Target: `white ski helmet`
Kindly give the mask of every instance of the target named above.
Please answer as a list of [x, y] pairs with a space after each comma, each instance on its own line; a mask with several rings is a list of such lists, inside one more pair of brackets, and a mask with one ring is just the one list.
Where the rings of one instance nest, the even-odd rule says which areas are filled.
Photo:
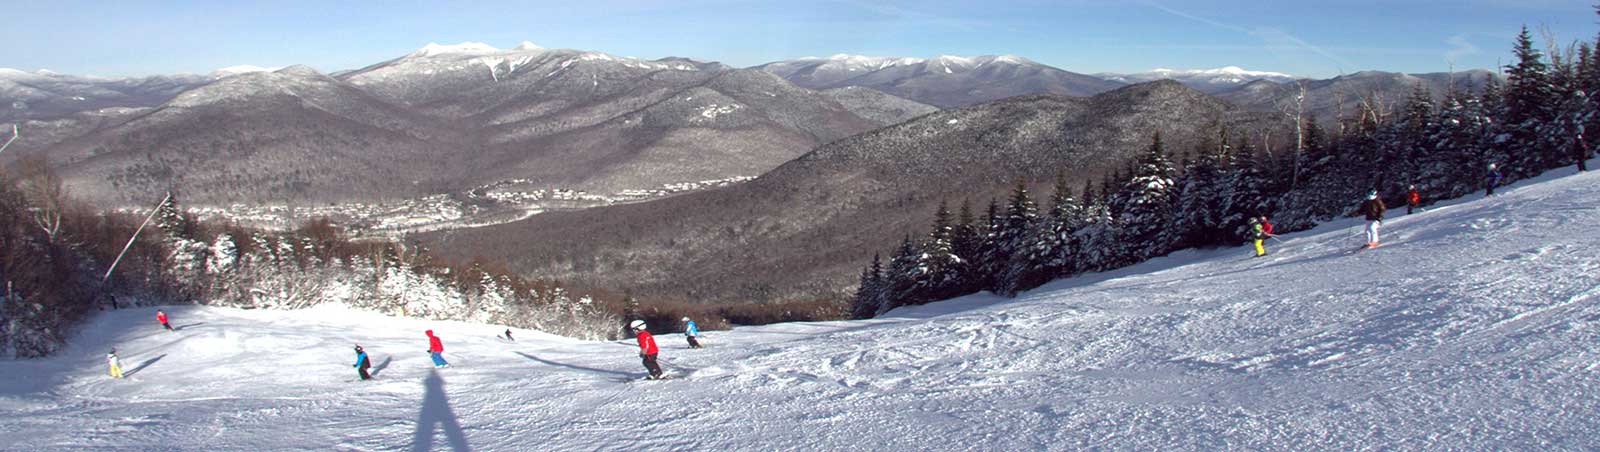
[[636, 330], [643, 330], [647, 327], [643, 320], [633, 320], [629, 325], [630, 328]]
[[692, 320], [688, 317], [686, 316], [682, 318], [681, 321], [686, 322], [688, 322]]

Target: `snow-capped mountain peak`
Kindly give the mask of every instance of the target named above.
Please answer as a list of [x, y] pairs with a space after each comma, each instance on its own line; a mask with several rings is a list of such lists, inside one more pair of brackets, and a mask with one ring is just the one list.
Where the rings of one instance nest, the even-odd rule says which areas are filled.
[[[443, 45], [431, 42], [410, 54], [410, 56], [419, 57], [424, 57], [446, 55], [479, 55], [496, 53], [501, 52], [501, 50], [487, 44], [476, 42], [464, 42], [459, 44], [449, 45]], [[523, 45], [533, 45], [524, 41]], [[518, 49], [523, 49], [519, 44]]]
[[1287, 82], [1295, 80], [1294, 76], [1285, 73], [1248, 70], [1235, 65], [1209, 69], [1184, 69], [1156, 68], [1147, 72], [1131, 74], [1103, 73], [1096, 75], [1107, 80], [1125, 83], [1139, 83], [1167, 79], [1174, 80], [1203, 91], [1216, 92], [1259, 80], [1265, 80], [1275, 82]]
[[11, 78], [17, 78], [37, 75], [37, 74], [10, 68], [0, 68], [0, 77]]
[[258, 72], [270, 72], [278, 70], [283, 68], [269, 68], [252, 65], [235, 65], [214, 70], [209, 74], [215, 78], [220, 78], [235, 75]]

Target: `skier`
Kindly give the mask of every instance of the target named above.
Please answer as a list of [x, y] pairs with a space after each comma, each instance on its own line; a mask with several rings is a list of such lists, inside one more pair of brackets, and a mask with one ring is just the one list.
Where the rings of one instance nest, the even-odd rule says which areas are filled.
[[515, 340], [512, 335], [512, 330], [509, 328], [507, 328], [504, 333], [505, 338], [509, 341], [515, 342]]
[[657, 362], [658, 353], [658, 349], [653, 337], [646, 329], [646, 325], [643, 320], [634, 320], [629, 324], [629, 328], [635, 331], [640, 351], [639, 355], [650, 374], [648, 378], [653, 380], [662, 378], [663, 373]]
[[697, 339], [698, 331], [696, 324], [688, 317], [684, 317], [681, 319], [685, 324], [685, 334], [688, 342], [691, 348], [702, 348]]
[[1501, 180], [1502, 176], [1495, 163], [1490, 163], [1488, 166], [1488, 171], [1486, 175], [1486, 196], [1493, 196], [1495, 189]]
[[1573, 141], [1573, 149], [1578, 161], [1578, 170], [1581, 172], [1587, 172], [1587, 165], [1586, 161], [1589, 157], [1591, 153], [1587, 150], [1582, 131], [1582, 125], [1579, 125]]
[[1366, 229], [1366, 238], [1367, 242], [1364, 248], [1373, 248], [1379, 246], [1379, 230], [1386, 207], [1382, 201], [1378, 197], [1377, 190], [1369, 191], [1366, 201], [1360, 205], [1359, 213], [1364, 214], [1369, 223]]
[[443, 348], [441, 340], [434, 334], [433, 330], [426, 330], [425, 333], [429, 340], [429, 347], [428, 351], [436, 368], [448, 367], [449, 363], [444, 360], [442, 356]]
[[169, 323], [167, 315], [162, 311], [158, 310], [156, 315], [156, 319], [160, 322], [165, 329], [169, 331], [175, 331]]
[[369, 373], [369, 369], [371, 366], [369, 358], [367, 354], [361, 346], [358, 344], [353, 347], [357, 355], [357, 363], [352, 366], [357, 368], [359, 376], [361, 380], [368, 380], [372, 378]]
[[124, 379], [122, 370], [120, 366], [119, 358], [117, 356], [114, 348], [109, 351], [107, 356], [108, 370], [110, 377], [117, 379]]
[[1256, 257], [1261, 257], [1267, 255], [1262, 242], [1269, 236], [1263, 223], [1265, 216], [1253, 217], [1249, 220], [1249, 225], [1255, 251], [1256, 251]]
[[1415, 185], [1410, 185], [1406, 196], [1407, 204], [1407, 215], [1411, 214], [1419, 206], [1420, 198], [1419, 192], [1417, 190]]

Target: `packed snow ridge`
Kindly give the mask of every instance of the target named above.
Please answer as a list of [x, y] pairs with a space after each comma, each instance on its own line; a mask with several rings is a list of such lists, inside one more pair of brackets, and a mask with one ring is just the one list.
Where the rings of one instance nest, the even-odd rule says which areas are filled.
[[[516, 343], [498, 338], [503, 326], [387, 317], [328, 304], [299, 312], [167, 306], [176, 333], [162, 330], [149, 307], [98, 313], [54, 358], [0, 363], [0, 447], [30, 451], [129, 450], [629, 450], [1583, 450], [1600, 443], [1600, 263], [1600, 174], [1564, 172], [1486, 198], [1475, 196], [1409, 215], [1392, 208], [1379, 248], [1358, 253], [1360, 219], [1346, 219], [1278, 238], [1261, 259], [1243, 247], [1181, 252], [1121, 270], [1060, 280], [1012, 299], [980, 295], [896, 310], [874, 320], [783, 324], [705, 333], [702, 349], [690, 349], [672, 325], [652, 325], [670, 380], [646, 381], [633, 341], [587, 342], [515, 330]], [[441, 336], [449, 369], [431, 367], [424, 329]], [[377, 379], [358, 382], [353, 345], [365, 347]], [[115, 347], [127, 378], [109, 379], [104, 357]]]

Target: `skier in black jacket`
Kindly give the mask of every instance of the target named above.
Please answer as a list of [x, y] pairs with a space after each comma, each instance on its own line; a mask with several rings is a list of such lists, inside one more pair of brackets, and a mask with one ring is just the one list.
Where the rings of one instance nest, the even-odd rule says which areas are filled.
[[1369, 193], [1366, 200], [1360, 206], [1359, 213], [1364, 215], [1369, 223], [1366, 229], [1366, 248], [1373, 248], [1379, 246], [1379, 230], [1386, 207], [1375, 190]]

